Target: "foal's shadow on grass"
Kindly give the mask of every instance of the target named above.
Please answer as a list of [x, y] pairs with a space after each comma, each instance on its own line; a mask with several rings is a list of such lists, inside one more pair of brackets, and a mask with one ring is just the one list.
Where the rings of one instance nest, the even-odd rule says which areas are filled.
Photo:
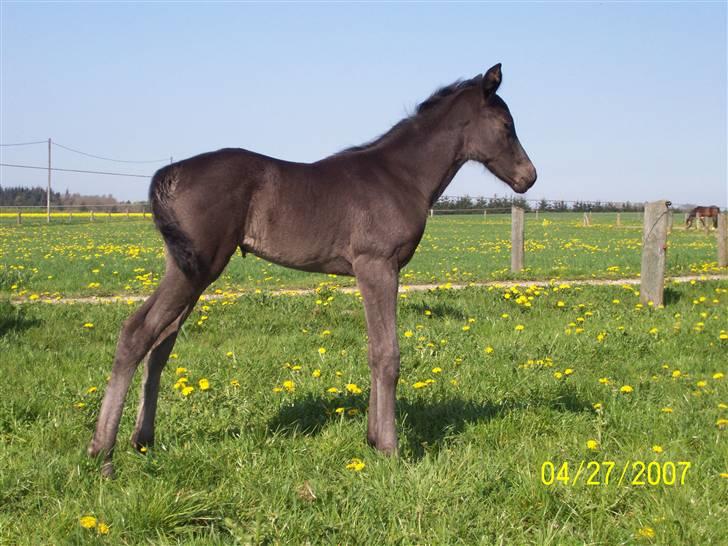
[[[418, 400], [399, 400], [397, 408], [398, 428], [400, 432], [400, 447], [415, 460], [419, 460], [428, 452], [437, 451], [448, 444], [450, 440], [462, 433], [468, 425], [481, 423], [513, 413], [538, 408], [547, 408], [555, 411], [579, 413], [592, 410], [591, 402], [580, 399], [574, 391], [566, 387], [558, 393], [539, 393], [526, 399], [505, 399], [497, 402], [468, 400], [458, 397], [438, 401]], [[334, 400], [309, 395], [295, 401], [290, 405], [282, 407], [268, 424], [268, 433], [314, 436], [320, 433], [330, 421], [346, 418], [366, 420], [366, 397], [338, 398]], [[343, 417], [334, 410], [338, 407], [353, 408], [358, 411], [354, 417]]]
[[418, 302], [414, 303], [409, 303], [403, 306], [406, 312], [414, 312], [419, 316], [423, 316], [428, 309], [434, 317], [449, 317], [461, 320], [465, 320], [468, 316], [463, 310], [456, 306], [443, 302], [431, 301], [426, 304]]
[[0, 301], [0, 338], [11, 332], [19, 332], [40, 324], [39, 320], [35, 318], [27, 318], [25, 315], [25, 309], [20, 306], [15, 306], [7, 301]]
[[678, 291], [671, 287], [666, 287], [664, 290], [664, 303], [666, 306], [677, 303], [682, 299], [683, 295], [680, 291]]

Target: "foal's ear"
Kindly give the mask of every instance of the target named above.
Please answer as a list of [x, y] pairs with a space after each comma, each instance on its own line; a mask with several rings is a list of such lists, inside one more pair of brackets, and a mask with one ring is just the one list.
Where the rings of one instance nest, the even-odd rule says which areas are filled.
[[501, 66], [500, 62], [489, 69], [484, 75], [482, 79], [482, 86], [484, 97], [487, 99], [495, 93], [499, 87], [502, 79]]

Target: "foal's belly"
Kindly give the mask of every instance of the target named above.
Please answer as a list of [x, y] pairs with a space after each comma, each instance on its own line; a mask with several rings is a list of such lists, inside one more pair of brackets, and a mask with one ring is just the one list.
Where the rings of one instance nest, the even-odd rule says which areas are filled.
[[261, 258], [281, 266], [309, 272], [345, 275], [354, 275], [350, 261], [342, 256], [331, 253], [331, 248], [311, 248], [312, 244], [301, 244], [293, 238], [286, 241], [274, 241], [263, 239], [257, 239], [253, 236], [245, 235], [240, 246], [243, 252], [249, 252]]

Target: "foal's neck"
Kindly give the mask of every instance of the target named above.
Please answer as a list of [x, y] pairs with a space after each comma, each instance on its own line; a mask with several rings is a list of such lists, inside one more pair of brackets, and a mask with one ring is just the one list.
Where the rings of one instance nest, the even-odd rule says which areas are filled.
[[467, 123], [466, 117], [455, 115], [455, 105], [443, 105], [437, 111], [424, 114], [411, 119], [397, 137], [386, 143], [380, 150], [385, 163], [394, 171], [403, 184], [417, 190], [426, 211], [437, 201], [467, 159], [464, 153], [465, 143], [464, 127]]

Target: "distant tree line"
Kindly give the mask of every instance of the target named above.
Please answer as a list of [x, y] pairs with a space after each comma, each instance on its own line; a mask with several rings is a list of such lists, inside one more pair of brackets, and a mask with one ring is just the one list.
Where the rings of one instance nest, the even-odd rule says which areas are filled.
[[[46, 189], [39, 187], [32, 188], [20, 187], [5, 187], [0, 186], [0, 206], [45, 206], [47, 198]], [[61, 193], [52, 191], [50, 197], [51, 205], [61, 205]]]
[[[123, 210], [125, 205], [133, 204], [129, 201], [120, 202], [111, 195], [83, 195], [66, 190], [63, 194], [59, 192], [51, 191], [50, 197], [51, 207], [64, 206], [76, 208], [82, 212], [94, 207], [104, 206], [104, 210], [112, 212], [118, 212]], [[23, 187], [6, 187], [0, 186], [0, 206], [27, 207], [46, 206], [46, 188], [38, 187], [31, 188]]]
[[465, 213], [471, 210], [475, 212], [485, 210], [509, 212], [512, 206], [518, 206], [527, 211], [562, 212], [634, 212], [643, 210], [643, 203], [619, 202], [581, 201], [567, 202], [563, 200], [550, 200], [542, 199], [538, 202], [528, 201], [521, 197], [503, 197], [495, 196], [490, 198], [482, 197], [474, 198], [466, 195], [457, 197], [442, 196], [433, 207], [437, 211], [459, 210]]

